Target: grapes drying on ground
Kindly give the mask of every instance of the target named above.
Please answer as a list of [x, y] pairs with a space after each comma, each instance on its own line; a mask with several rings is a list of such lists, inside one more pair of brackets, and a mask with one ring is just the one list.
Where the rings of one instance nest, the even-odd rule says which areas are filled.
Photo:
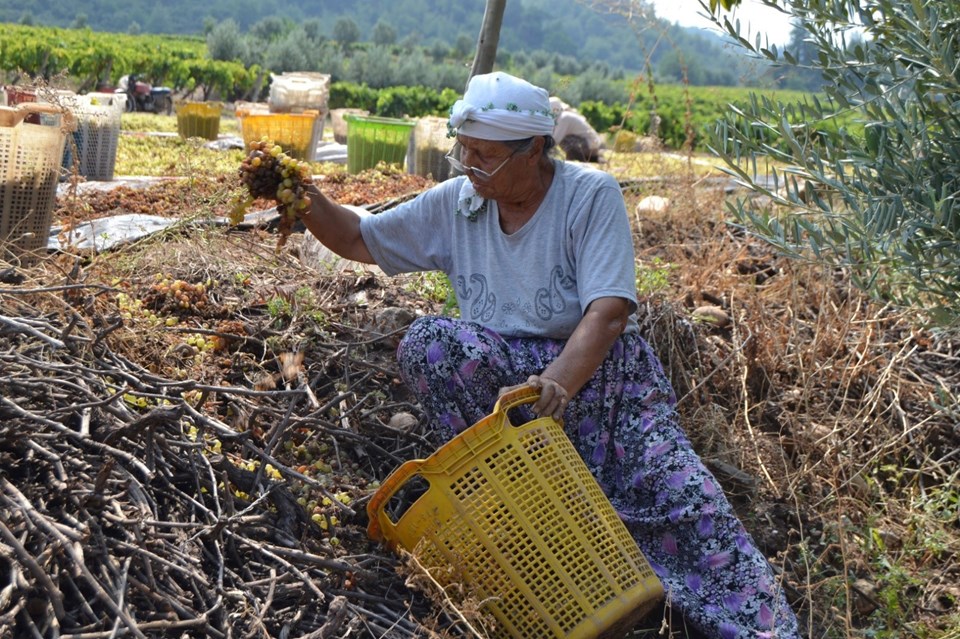
[[233, 222], [237, 223], [241, 220], [246, 207], [255, 198], [266, 198], [275, 200], [280, 217], [278, 232], [278, 248], [284, 244], [291, 231], [296, 218], [296, 213], [309, 207], [306, 189], [312, 182], [309, 164], [288, 156], [279, 145], [275, 145], [266, 139], [248, 144], [249, 152], [241, 164], [239, 172], [241, 182], [246, 188], [250, 195], [249, 199], [237, 207], [231, 217]]

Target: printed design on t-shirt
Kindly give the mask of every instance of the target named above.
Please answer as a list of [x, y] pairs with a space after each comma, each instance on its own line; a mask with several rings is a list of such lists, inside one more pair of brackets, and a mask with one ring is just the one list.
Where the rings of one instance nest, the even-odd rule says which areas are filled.
[[488, 290], [487, 278], [483, 275], [475, 273], [470, 276], [470, 281], [476, 288], [467, 285], [466, 279], [462, 276], [457, 277], [457, 286], [460, 292], [461, 299], [469, 303], [469, 314], [472, 321], [488, 322], [493, 318], [496, 307], [496, 295]]
[[535, 306], [537, 315], [541, 320], [548, 321], [556, 314], [561, 313], [565, 310], [566, 304], [561, 290], [572, 290], [576, 284], [573, 278], [564, 274], [562, 267], [558, 265], [551, 270], [549, 287], [542, 288], [537, 291], [535, 299]]
[[501, 313], [506, 316], [524, 314], [522, 315], [527, 315], [531, 314], [532, 308], [532, 304], [528, 301], [524, 302], [518, 296], [515, 301], [510, 301], [504, 302], [501, 306]]

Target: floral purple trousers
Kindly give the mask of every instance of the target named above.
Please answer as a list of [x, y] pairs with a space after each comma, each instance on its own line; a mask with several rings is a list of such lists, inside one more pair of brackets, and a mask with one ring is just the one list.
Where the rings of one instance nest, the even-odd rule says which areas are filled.
[[[706, 636], [719, 639], [773, 638], [792, 639], [799, 637], [797, 621], [775, 581], [771, 568], [733, 511], [719, 485], [702, 462], [678, 425], [675, 395], [658, 359], [640, 335], [621, 335], [596, 373], [571, 401], [564, 414], [565, 430], [665, 587], [669, 602]], [[438, 444], [448, 440], [492, 411], [500, 388], [523, 383], [531, 374], [540, 374], [564, 347], [564, 340], [541, 338], [505, 338], [475, 323], [440, 317], [423, 317], [413, 323], [398, 348], [398, 360], [405, 382], [413, 389], [431, 424]]]

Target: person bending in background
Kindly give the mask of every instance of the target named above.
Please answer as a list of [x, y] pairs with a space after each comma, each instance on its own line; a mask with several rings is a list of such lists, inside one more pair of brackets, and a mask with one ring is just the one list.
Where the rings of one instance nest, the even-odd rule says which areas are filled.
[[626, 207], [618, 182], [606, 172], [552, 158], [554, 123], [547, 92], [511, 75], [497, 72], [473, 77], [462, 99], [452, 107], [448, 126], [456, 134], [459, 153], [448, 156], [452, 165], [463, 173], [386, 212], [362, 218], [310, 187], [311, 206], [301, 214], [305, 225], [322, 243], [344, 258], [377, 265], [387, 274], [433, 270], [445, 272], [455, 289], [461, 318], [423, 317], [412, 323], [396, 351], [402, 375], [417, 397], [439, 446], [490, 413], [502, 391], [526, 383], [541, 391], [532, 412], [563, 419], [565, 430], [666, 588], [670, 603], [706, 636], [722, 639], [767, 637], [798, 638], [797, 623], [766, 561], [678, 424], [675, 395], [657, 357], [637, 330], [634, 252]]
[[602, 138], [598, 133], [589, 123], [583, 115], [557, 97], [551, 97], [549, 101], [555, 121], [553, 136], [557, 144], [564, 152], [567, 160], [586, 162], [600, 162], [600, 150], [603, 145]]

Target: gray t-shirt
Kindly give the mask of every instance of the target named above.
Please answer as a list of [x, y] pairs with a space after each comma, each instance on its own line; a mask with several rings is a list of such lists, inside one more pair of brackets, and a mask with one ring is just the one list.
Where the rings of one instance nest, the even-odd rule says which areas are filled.
[[634, 253], [629, 222], [619, 185], [609, 173], [569, 163], [556, 162], [556, 174], [547, 194], [536, 213], [520, 230], [508, 235], [500, 229], [496, 202], [490, 201], [474, 222], [456, 211], [464, 176], [447, 180], [410, 201], [378, 215], [367, 216], [361, 220], [361, 234], [376, 263], [389, 275], [405, 272], [436, 270], [446, 273], [454, 286], [462, 319], [474, 321], [504, 336], [569, 338], [591, 302], [602, 297], [623, 297], [631, 303], [631, 315], [625, 332], [637, 332]]

